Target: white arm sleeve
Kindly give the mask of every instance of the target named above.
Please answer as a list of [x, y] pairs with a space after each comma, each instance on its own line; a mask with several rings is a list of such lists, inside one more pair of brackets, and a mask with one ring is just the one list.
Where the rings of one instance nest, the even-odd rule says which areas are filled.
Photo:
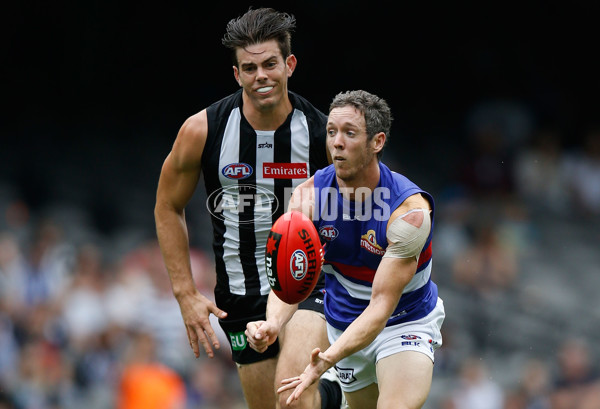
[[[389, 226], [387, 232], [387, 238], [390, 243], [383, 257], [402, 258], [409, 258], [414, 257], [418, 258], [426, 242], [430, 232], [431, 226], [431, 220], [428, 209], [413, 209], [408, 212], [396, 218]], [[419, 211], [422, 214], [412, 214]]]

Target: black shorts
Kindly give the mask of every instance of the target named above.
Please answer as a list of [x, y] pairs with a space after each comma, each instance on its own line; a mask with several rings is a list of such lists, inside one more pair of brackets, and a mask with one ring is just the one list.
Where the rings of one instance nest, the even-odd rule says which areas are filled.
[[[215, 292], [218, 307], [228, 313], [227, 319], [219, 319], [219, 323], [221, 327], [226, 334], [231, 347], [233, 361], [239, 364], [248, 364], [262, 361], [277, 356], [280, 350], [278, 340], [269, 346], [265, 352], [259, 353], [252, 349], [248, 344], [245, 334], [246, 326], [248, 322], [266, 319], [266, 313], [267, 295], [261, 296], [241, 296], [228, 294], [226, 297]], [[319, 289], [315, 289], [307, 299], [298, 305], [299, 309], [315, 311], [324, 314], [324, 305], [323, 301], [324, 291], [321, 287]]]

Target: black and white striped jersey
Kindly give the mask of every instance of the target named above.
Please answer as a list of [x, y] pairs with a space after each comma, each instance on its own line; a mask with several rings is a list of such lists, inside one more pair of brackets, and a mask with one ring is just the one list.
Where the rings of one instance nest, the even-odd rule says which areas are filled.
[[264, 131], [254, 130], [242, 114], [242, 90], [239, 91], [207, 107], [208, 133], [202, 157], [202, 168], [207, 195], [207, 207], [210, 213], [213, 226], [213, 245], [216, 261], [217, 281], [215, 292], [220, 294], [261, 296], [268, 294], [270, 290], [265, 269], [264, 251], [269, 230], [278, 217], [285, 212], [293, 189], [328, 164], [325, 145], [327, 116], [299, 95], [289, 92], [289, 96], [294, 109], [283, 124], [276, 131]]

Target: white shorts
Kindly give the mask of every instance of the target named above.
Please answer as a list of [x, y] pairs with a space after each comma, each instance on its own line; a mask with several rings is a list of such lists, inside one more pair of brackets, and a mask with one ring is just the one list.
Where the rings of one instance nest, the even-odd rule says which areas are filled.
[[[335, 365], [344, 392], [351, 392], [359, 390], [373, 383], [377, 383], [376, 372], [376, 364], [379, 360], [394, 354], [405, 351], [414, 351], [424, 353], [434, 362], [434, 351], [442, 345], [441, 327], [445, 317], [443, 301], [438, 298], [435, 308], [425, 317], [418, 320], [387, 327], [382, 331], [370, 345], [348, 357], [341, 360]], [[327, 324], [328, 337], [331, 345], [339, 338], [343, 332]]]

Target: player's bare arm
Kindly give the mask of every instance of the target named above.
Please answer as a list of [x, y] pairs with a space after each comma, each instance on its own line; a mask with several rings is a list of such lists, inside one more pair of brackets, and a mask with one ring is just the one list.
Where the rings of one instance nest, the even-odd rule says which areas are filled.
[[287, 400], [288, 404], [298, 399], [306, 388], [319, 379], [323, 373], [341, 359], [358, 351], [370, 344], [383, 329], [398, 303], [404, 289], [416, 271], [416, 259], [393, 259], [389, 258], [381, 261], [374, 278], [372, 297], [370, 303], [360, 316], [348, 327], [336, 342], [323, 352], [316, 348], [312, 351], [311, 362], [300, 376], [283, 380], [283, 385], [278, 389], [278, 393], [293, 389], [294, 390]]
[[[396, 237], [399, 232], [411, 237], [417, 236], [419, 244], [410, 248], [402, 247], [391, 257], [383, 257], [379, 265], [373, 282], [371, 299], [368, 306], [358, 318], [350, 325], [333, 345], [322, 353], [317, 347], [312, 353], [311, 362], [301, 376], [284, 380], [284, 386], [278, 389], [278, 393], [295, 388], [294, 392], [289, 397], [288, 402], [298, 399], [304, 390], [315, 381], [330, 367], [340, 360], [360, 350], [370, 344], [383, 329], [394, 311], [406, 286], [411, 280], [416, 272], [418, 257], [414, 256], [420, 252], [424, 244], [423, 237], [427, 237], [430, 228], [424, 217], [428, 217], [431, 206], [428, 201], [420, 194], [416, 194], [406, 199], [392, 214], [388, 223], [388, 236]], [[403, 230], [400, 223], [406, 223], [414, 227], [422, 228], [422, 232], [410, 228]], [[388, 242], [388, 249], [398, 243]], [[390, 228], [397, 235], [391, 234]]]
[[195, 355], [199, 357], [199, 343], [202, 344], [208, 356], [213, 357], [212, 346], [219, 349], [219, 342], [209, 321], [210, 312], [223, 318], [225, 313], [220, 310], [207, 298], [198, 292], [192, 276], [189, 250], [189, 242], [184, 210], [195, 190], [201, 173], [201, 159], [207, 133], [207, 120], [205, 110], [187, 119], [181, 128], [171, 151], [164, 162], [158, 184], [155, 211], [157, 235], [167, 270], [171, 281], [173, 292], [179, 303], [191, 346]]
[[333, 363], [358, 351], [370, 344], [383, 329], [397, 305], [399, 301], [405, 286], [409, 283], [416, 271], [417, 264], [416, 259], [383, 258], [375, 275], [370, 303], [360, 316], [347, 328], [342, 335], [323, 355], [323, 359]]
[[[414, 255], [420, 252], [429, 233], [429, 224], [424, 223], [424, 213], [429, 214], [431, 206], [427, 200], [420, 194], [416, 194], [407, 198], [392, 214], [388, 223], [388, 250], [397, 243], [390, 242], [390, 237], [396, 237], [390, 230], [393, 229], [396, 235], [398, 227], [394, 222], [399, 218], [398, 222], [406, 223], [414, 227], [413, 223], [423, 226], [423, 232], [416, 232], [412, 229], [407, 229], [405, 234], [412, 239], [417, 233], [421, 236], [415, 249], [408, 249], [402, 248], [397, 256], [382, 258], [374, 278], [370, 303], [363, 313], [351, 324], [334, 345], [326, 351], [325, 358], [335, 362], [369, 345], [383, 329], [397, 305], [404, 289], [416, 272], [418, 259]], [[401, 255], [402, 251], [409, 252]], [[418, 211], [422, 209], [426, 212]]]
[[[245, 333], [248, 339], [249, 345], [258, 352], [263, 352], [275, 341], [281, 330], [290, 319], [298, 308], [296, 304], [287, 304], [277, 297], [273, 291], [271, 291], [268, 298], [266, 314], [267, 320], [254, 321], [248, 323]], [[299, 185], [292, 194], [287, 211], [300, 211], [310, 218], [312, 215], [312, 210], [314, 202], [314, 178], [311, 178]]]
[[428, 200], [419, 193], [417, 193], [408, 197], [392, 214], [388, 223], [388, 228], [391, 223], [398, 217], [405, 214], [411, 210], [420, 209], [424, 209], [431, 210], [431, 205]]
[[285, 325], [291, 318], [294, 313], [298, 310], [297, 304], [287, 304], [277, 297], [272, 290], [268, 297], [266, 313], [267, 317], [266, 321], [263, 320], [248, 322], [245, 333], [251, 348], [261, 353], [265, 351], [270, 345], [274, 343]]

